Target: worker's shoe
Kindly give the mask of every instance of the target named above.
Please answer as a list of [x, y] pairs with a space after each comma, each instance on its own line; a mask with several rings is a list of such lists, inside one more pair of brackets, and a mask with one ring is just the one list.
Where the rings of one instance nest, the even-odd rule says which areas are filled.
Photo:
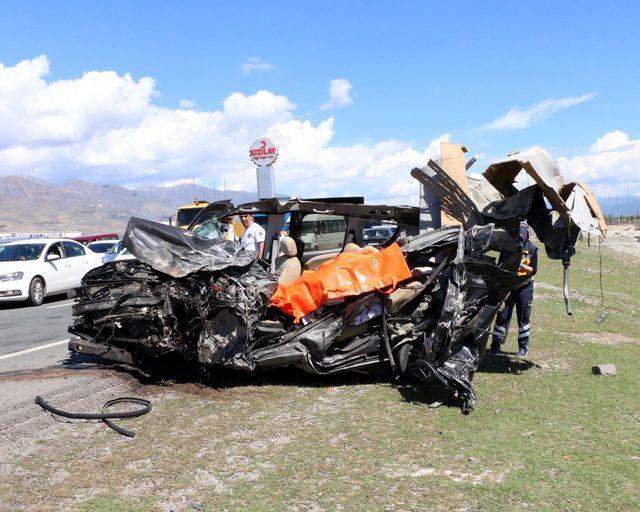
[[489, 350], [489, 354], [492, 355], [496, 355], [500, 352], [500, 348], [503, 343], [504, 343], [505, 339], [497, 336], [494, 334], [493, 336], [491, 345]]
[[516, 357], [524, 357], [527, 355], [528, 351], [526, 347], [520, 347], [516, 355], [518, 356]]

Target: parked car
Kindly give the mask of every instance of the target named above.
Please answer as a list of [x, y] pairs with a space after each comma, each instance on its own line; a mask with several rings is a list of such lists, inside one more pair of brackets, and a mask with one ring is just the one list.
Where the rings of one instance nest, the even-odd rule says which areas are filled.
[[364, 243], [368, 245], [383, 244], [393, 237], [397, 230], [397, 226], [393, 225], [380, 225], [374, 226], [364, 229], [362, 238]]
[[130, 253], [123, 245], [122, 241], [118, 241], [107, 251], [106, 251], [102, 257], [102, 262], [103, 264], [111, 261], [115, 261], [135, 259], [135, 256]]
[[99, 241], [92, 242], [87, 244], [87, 247], [91, 249], [93, 252], [103, 254], [105, 253], [115, 245], [118, 243], [118, 240], [103, 240]]
[[0, 301], [27, 301], [32, 305], [41, 305], [45, 296], [65, 292], [80, 286], [82, 277], [90, 270], [101, 265], [100, 255], [72, 240], [43, 238], [10, 242], [0, 246]]
[[75, 237], [71, 237], [72, 240], [79, 242], [85, 245], [95, 241], [106, 240], [118, 240], [118, 233], [95, 233], [97, 234], [81, 235]]

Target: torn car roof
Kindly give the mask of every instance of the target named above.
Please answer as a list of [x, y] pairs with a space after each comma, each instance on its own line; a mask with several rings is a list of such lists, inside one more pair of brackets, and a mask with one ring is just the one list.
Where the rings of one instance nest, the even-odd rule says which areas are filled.
[[581, 229], [593, 234], [599, 234], [602, 240], [606, 234], [606, 224], [604, 216], [599, 206], [591, 189], [583, 182], [571, 182], [566, 184], [561, 188], [560, 193], [561, 198], [566, 202], [571, 211], [571, 217]]
[[543, 191], [554, 209], [560, 213], [566, 213], [568, 208], [560, 196], [560, 190], [565, 183], [557, 164], [551, 157], [548, 152], [541, 148], [534, 147], [527, 150], [510, 154], [507, 158], [489, 165], [483, 175], [499, 192], [505, 196], [509, 197], [519, 192], [514, 185], [517, 176], [523, 169]]
[[543, 192], [551, 205], [558, 213], [569, 215], [572, 221], [582, 230], [592, 233], [599, 233], [602, 238], [606, 232], [606, 223], [594, 195], [586, 184], [575, 182], [566, 183], [558, 166], [545, 149], [534, 147], [527, 150], [512, 153], [507, 158], [489, 165], [483, 175], [500, 193], [508, 197], [515, 195], [518, 191], [514, 185], [517, 175], [523, 170], [533, 179]]

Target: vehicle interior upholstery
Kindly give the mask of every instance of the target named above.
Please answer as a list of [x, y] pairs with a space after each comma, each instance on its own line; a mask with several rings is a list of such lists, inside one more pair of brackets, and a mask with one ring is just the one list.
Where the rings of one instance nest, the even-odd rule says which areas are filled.
[[280, 240], [280, 255], [275, 260], [275, 269], [279, 274], [278, 282], [282, 284], [290, 284], [299, 278], [302, 270], [300, 261], [297, 256], [297, 247], [295, 241], [290, 236], [283, 236]]

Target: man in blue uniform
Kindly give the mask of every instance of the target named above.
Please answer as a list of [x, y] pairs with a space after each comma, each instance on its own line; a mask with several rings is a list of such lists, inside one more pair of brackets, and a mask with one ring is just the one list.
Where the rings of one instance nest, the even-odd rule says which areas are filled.
[[530, 335], [530, 318], [533, 299], [534, 283], [533, 276], [537, 273], [538, 259], [537, 248], [529, 239], [528, 228], [524, 224], [520, 226], [519, 239], [523, 249], [522, 259], [517, 275], [529, 276], [528, 280], [520, 288], [511, 292], [505, 301], [503, 309], [496, 316], [490, 353], [494, 355], [498, 353], [507, 336], [510, 321], [515, 306], [518, 323], [518, 341], [519, 349], [516, 356], [523, 357], [527, 355]]

